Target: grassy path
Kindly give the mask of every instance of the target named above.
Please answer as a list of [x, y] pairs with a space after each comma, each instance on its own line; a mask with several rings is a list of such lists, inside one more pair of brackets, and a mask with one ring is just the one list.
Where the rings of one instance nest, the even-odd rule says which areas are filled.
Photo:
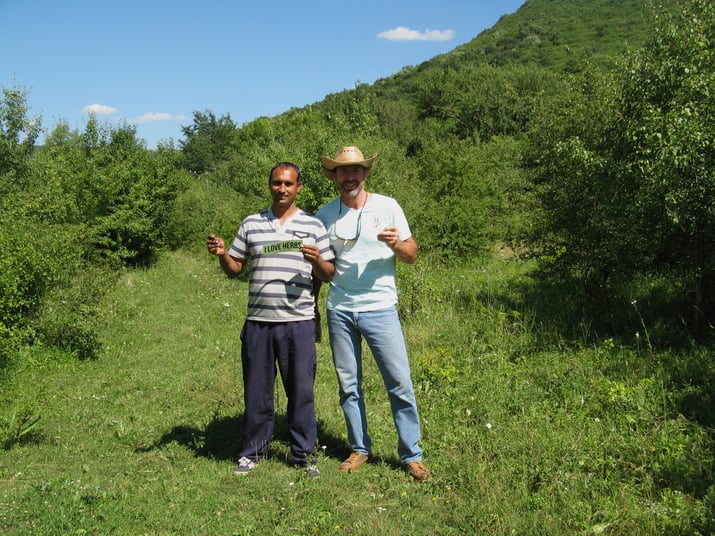
[[22, 361], [26, 364], [6, 389], [4, 414], [24, 405], [35, 408], [42, 421], [31, 439], [0, 453], [0, 528], [7, 534], [590, 534], [693, 534], [708, 527], [713, 494], [701, 485], [712, 473], [712, 444], [707, 433], [673, 412], [653, 371], [631, 365], [630, 376], [613, 364], [636, 356], [606, 341], [593, 349], [542, 349], [534, 341], [535, 322], [502, 304], [514, 266], [493, 266], [451, 278], [426, 275], [429, 267], [418, 267], [406, 284], [432, 304], [412, 313], [406, 328], [423, 420], [426, 460], [436, 475], [431, 483], [415, 484], [400, 470], [388, 404], [372, 359], [366, 359], [366, 394], [375, 452], [373, 462], [356, 474], [345, 475], [336, 470], [347, 448], [327, 340], [320, 342], [317, 386], [321, 479], [311, 479], [286, 464], [284, 396], [277, 388], [278, 424], [270, 458], [245, 478], [233, 476], [242, 407], [238, 337], [245, 310], [246, 282], [225, 279], [213, 259], [172, 252], [150, 270], [127, 272], [107, 295], [101, 311], [103, 352], [98, 360], [81, 361], [42, 349], [28, 350]]

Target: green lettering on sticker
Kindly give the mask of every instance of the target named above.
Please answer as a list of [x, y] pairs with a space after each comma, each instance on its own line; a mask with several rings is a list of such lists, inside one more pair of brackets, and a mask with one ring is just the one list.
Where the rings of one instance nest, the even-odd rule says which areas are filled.
[[269, 244], [263, 245], [263, 255], [269, 255], [292, 251], [301, 251], [302, 243], [300, 240], [286, 240], [288, 241], [276, 242]]

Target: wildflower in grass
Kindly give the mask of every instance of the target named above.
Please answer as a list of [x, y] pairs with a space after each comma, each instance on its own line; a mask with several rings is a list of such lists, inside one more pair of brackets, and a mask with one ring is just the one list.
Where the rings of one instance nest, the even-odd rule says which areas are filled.
[[487, 423], [486, 426], [487, 429], [491, 429], [492, 428], [492, 424], [491, 423]]

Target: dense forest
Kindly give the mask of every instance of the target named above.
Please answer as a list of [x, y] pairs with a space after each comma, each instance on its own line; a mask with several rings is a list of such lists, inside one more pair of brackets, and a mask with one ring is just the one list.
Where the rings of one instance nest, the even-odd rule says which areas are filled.
[[[47, 127], [28, 113], [33, 96], [22, 87], [3, 88], [0, 104], [0, 353], [3, 371], [11, 370], [18, 348], [34, 344], [57, 346], [82, 358], [94, 358], [99, 347], [93, 322], [98, 297], [124, 267], [150, 266], [164, 249], [200, 250], [209, 229], [231, 237], [240, 218], [266, 205], [266, 173], [277, 160], [292, 160], [302, 168], [306, 183], [299, 202], [313, 212], [335, 194], [321, 173], [319, 157], [349, 143], [382, 155], [370, 180], [372, 189], [397, 198], [404, 207], [426, 260], [444, 271], [498, 251], [537, 262], [545, 319], [566, 336], [586, 321], [595, 335], [616, 337], [648, 325], [649, 345], [667, 347], [711, 343], [715, 332], [715, 187], [714, 10], [706, 0], [654, 3], [635, 0], [528, 0], [518, 11], [451, 52], [378, 81], [324, 97], [322, 101], [239, 125], [221, 111], [197, 110], [177, 146], [172, 140], [148, 151], [132, 125], [109, 126], [91, 117], [81, 132], [61, 123]], [[42, 147], [35, 143], [43, 129], [47, 133]]]

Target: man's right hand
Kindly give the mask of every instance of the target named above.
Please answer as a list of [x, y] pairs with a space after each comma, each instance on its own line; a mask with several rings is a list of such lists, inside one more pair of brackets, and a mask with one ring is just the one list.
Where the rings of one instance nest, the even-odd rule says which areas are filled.
[[223, 239], [213, 234], [209, 234], [207, 240], [207, 245], [209, 253], [214, 255], [221, 256], [226, 253], [225, 244]]

